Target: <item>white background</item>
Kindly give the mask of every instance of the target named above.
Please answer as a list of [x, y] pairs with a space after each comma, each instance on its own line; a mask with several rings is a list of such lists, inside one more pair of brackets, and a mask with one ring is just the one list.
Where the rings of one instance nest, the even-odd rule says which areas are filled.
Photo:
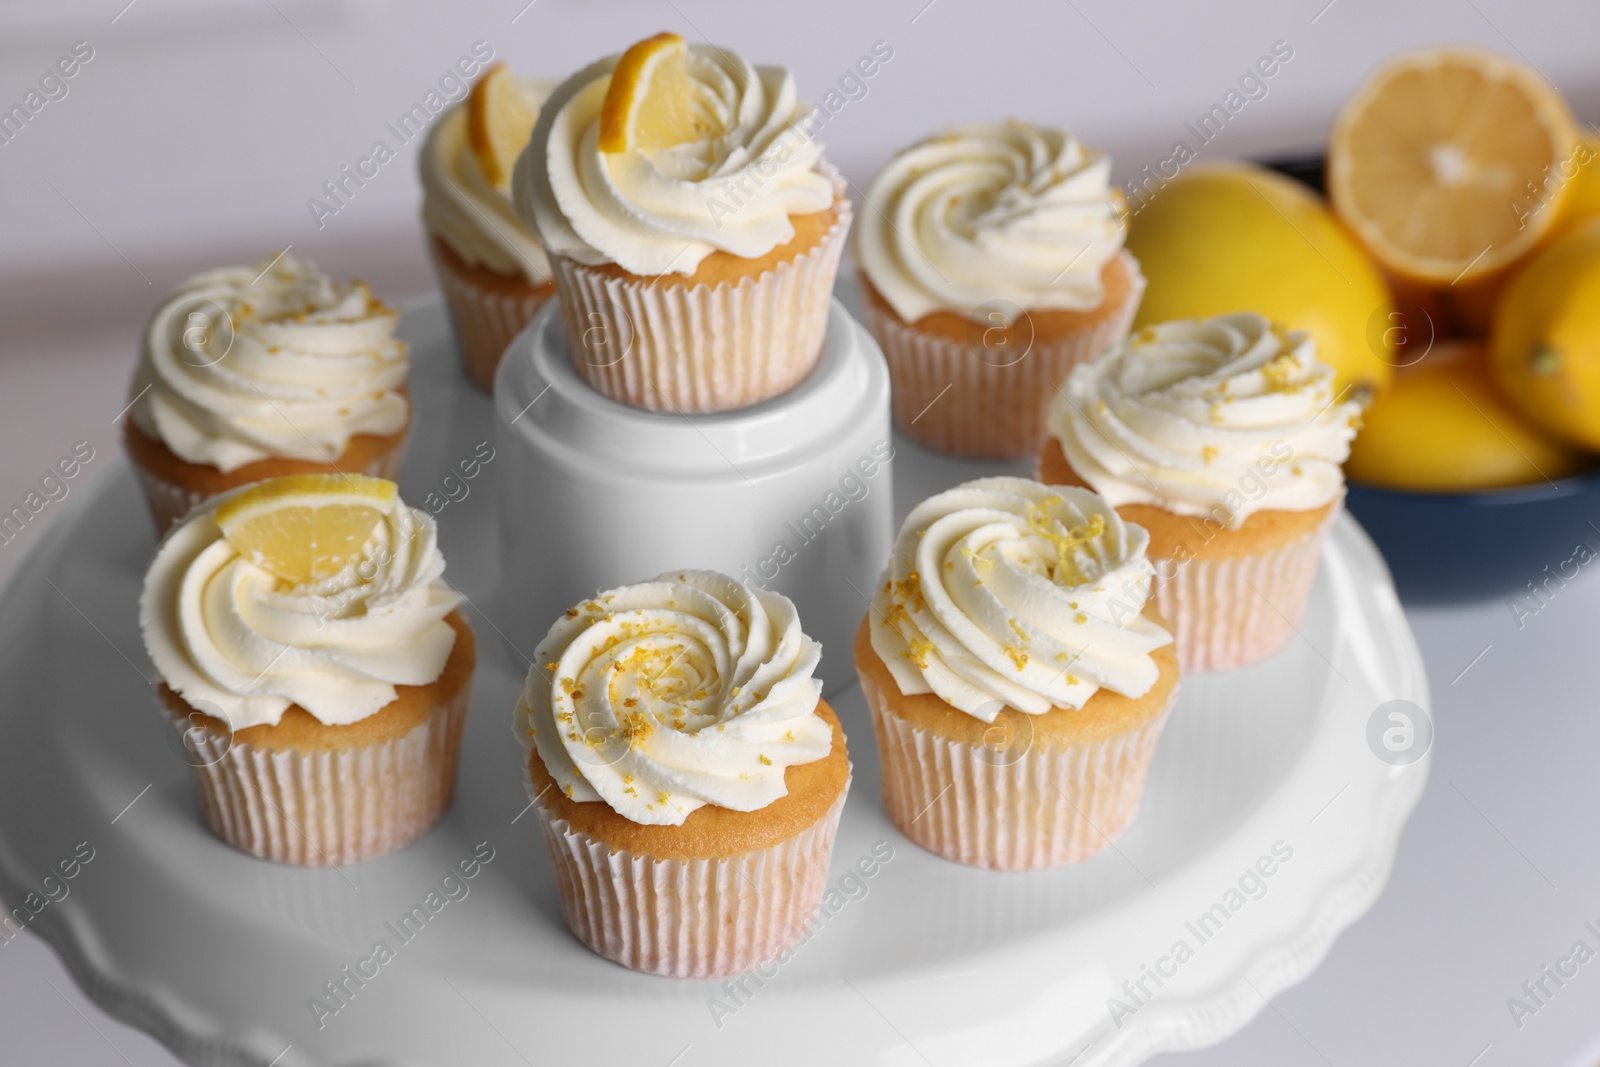
[[[1295, 55], [1202, 155], [1275, 156], [1319, 147], [1339, 102], [1382, 57], [1415, 44], [1463, 40], [1523, 56], [1567, 93], [1581, 119], [1600, 120], [1600, 4], [1495, 0], [1335, 0], [1205, 3], [1091, 0], [1014, 4], [968, 0], [864, 0], [774, 4], [749, 0], [548, 0], [432, 5], [365, 0], [60, 0], [0, 8], [0, 104], [9, 109], [75, 41], [88, 40], [95, 56], [0, 154], [0, 502], [5, 510], [79, 440], [97, 449], [90, 476], [107, 468], [142, 323], [158, 296], [187, 273], [293, 248], [337, 275], [363, 275], [393, 302], [431, 287], [421, 245], [413, 143], [319, 231], [305, 201], [370, 147], [478, 39], [526, 73], [554, 77], [661, 28], [722, 43], [753, 60], [792, 66], [804, 96], [816, 100], [881, 39], [895, 56], [826, 127], [829, 154], [859, 190], [893, 149], [948, 122], [1015, 117], [1066, 125], [1114, 154], [1119, 181], [1154, 162], [1278, 40]], [[1221, 1048], [1157, 1061], [1195, 1067], [1400, 1064], [1593, 1066], [1600, 1058], [1600, 962], [1587, 967], [1519, 1031], [1505, 1002], [1600, 918], [1595, 631], [1600, 585], [1585, 575], [1519, 630], [1507, 602], [1410, 612], [1430, 668], [1438, 736], [1434, 776], [1406, 837], [1391, 887], [1369, 917], [1342, 938], [1323, 967]], [[0, 1064], [172, 1065], [159, 1046], [94, 1009], [40, 942], [28, 935], [0, 947]], [[70, 496], [0, 551], [0, 575], [75, 504]]]

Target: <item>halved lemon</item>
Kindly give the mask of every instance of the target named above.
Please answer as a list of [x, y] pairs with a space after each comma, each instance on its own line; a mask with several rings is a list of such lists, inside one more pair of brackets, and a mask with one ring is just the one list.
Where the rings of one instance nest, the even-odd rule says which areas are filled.
[[467, 98], [467, 120], [469, 144], [487, 180], [501, 190], [508, 186], [516, 160], [528, 143], [538, 116], [538, 109], [506, 64], [501, 62], [490, 67], [473, 86]]
[[387, 480], [352, 474], [302, 474], [269, 479], [249, 487], [220, 504], [213, 515], [227, 541], [242, 555], [272, 575], [296, 585], [329, 576], [359, 559], [378, 522], [398, 505], [397, 485]]
[[1495, 53], [1459, 45], [1404, 52], [1378, 71], [1346, 102], [1335, 121], [1329, 145], [1327, 183], [1334, 210], [1384, 266], [1404, 280], [1443, 285], [1490, 275], [1515, 262], [1536, 246], [1555, 220], [1564, 190], [1554, 176], [1578, 143], [1577, 127], [1562, 96], [1531, 68]]
[[679, 34], [664, 32], [635, 43], [623, 53], [615, 67], [602, 106], [598, 144], [601, 151], [608, 153], [665, 148], [713, 135], [716, 125], [688, 70], [686, 41]]

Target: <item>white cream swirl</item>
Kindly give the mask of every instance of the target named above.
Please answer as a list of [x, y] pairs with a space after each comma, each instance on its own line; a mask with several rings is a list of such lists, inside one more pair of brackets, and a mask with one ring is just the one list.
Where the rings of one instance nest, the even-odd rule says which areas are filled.
[[140, 603], [141, 629], [148, 654], [165, 683], [195, 707], [226, 719], [234, 729], [278, 723], [286, 709], [297, 704], [326, 725], [348, 725], [376, 713], [396, 698], [396, 685], [427, 685], [439, 678], [457, 637], [445, 618], [462, 600], [442, 579], [445, 563], [437, 547], [435, 522], [425, 512], [398, 504], [375, 530], [361, 560], [322, 580], [293, 587], [247, 560], [224, 538], [212, 514], [229, 493], [203, 503], [168, 534], [145, 577]]
[[[442, 240], [464, 261], [504, 275], [520, 275], [535, 285], [547, 283], [552, 275], [545, 250], [518, 218], [512, 203], [509, 179], [502, 186], [489, 183], [468, 140], [466, 106], [457, 105], [437, 123], [429, 135], [418, 164], [423, 193], [422, 215], [428, 230]], [[551, 84], [532, 80], [519, 81], [531, 104], [537, 107], [550, 94]]]
[[832, 727], [815, 713], [822, 685], [814, 675], [821, 647], [803, 633], [794, 604], [780, 594], [759, 590], [712, 571], [682, 571], [609, 591], [566, 612], [539, 645], [515, 723], [522, 744], [533, 745], [555, 782], [575, 802], [602, 800], [623, 817], [640, 824], [681, 825], [689, 814], [707, 803], [738, 811], [759, 810], [786, 794], [785, 768], [823, 758], [832, 748]]
[[1142, 527], [1123, 521], [1105, 500], [1081, 488], [1047, 486], [1021, 478], [993, 477], [968, 482], [929, 498], [912, 511], [900, 530], [883, 583], [875, 595], [870, 618], [872, 645], [905, 695], [928, 693], [983, 721], [992, 722], [1004, 705], [1033, 715], [1059, 708], [1081, 708], [1101, 687], [1133, 698], [1144, 695], [1160, 674], [1151, 652], [1172, 642], [1171, 635], [1142, 614], [1155, 572], [1144, 554], [1150, 537]]
[[548, 250], [586, 264], [614, 263], [635, 275], [692, 274], [707, 256], [719, 250], [744, 258], [757, 258], [793, 239], [791, 216], [825, 211], [835, 199], [833, 183], [817, 170], [823, 147], [809, 133], [813, 110], [798, 101], [792, 75], [782, 67], [752, 65], [717, 46], [696, 44], [687, 48], [687, 67], [698, 96], [692, 106], [710, 121], [711, 135], [664, 149], [605, 153], [597, 146], [601, 109], [618, 55], [597, 61], [558, 86], [545, 103], [528, 149], [520, 156], [512, 182], [518, 214]]
[[1343, 491], [1342, 465], [1359, 423], [1359, 405], [1352, 400], [1337, 404], [1332, 369], [1316, 359], [1309, 334], [1282, 332], [1261, 315], [1244, 313], [1203, 320], [1176, 321], [1148, 327], [1094, 361], [1077, 367], [1053, 403], [1048, 423], [1073, 471], [1115, 505], [1148, 503], [1177, 514], [1210, 516], [1235, 528], [1259, 510], [1314, 510], [1331, 502]]
[[914, 322], [935, 311], [949, 311], [985, 323], [996, 309], [1008, 324], [1023, 310], [1091, 310], [1104, 302], [1103, 267], [1121, 250], [1126, 232], [1110, 188], [1110, 159], [1102, 152], [1088, 150], [1070, 132], [1014, 122], [960, 126], [902, 150], [877, 174], [866, 196], [870, 206], [856, 226], [855, 253], [871, 284], [904, 321]]
[[376, 300], [363, 282], [335, 283], [308, 264], [287, 255], [251, 267], [222, 268], [190, 278], [157, 310], [149, 325], [131, 390], [131, 416], [144, 433], [162, 442], [183, 460], [228, 471], [268, 457], [335, 463], [355, 434], [393, 435], [407, 425], [410, 409], [403, 390], [408, 368], [407, 346], [393, 336], [400, 313]]

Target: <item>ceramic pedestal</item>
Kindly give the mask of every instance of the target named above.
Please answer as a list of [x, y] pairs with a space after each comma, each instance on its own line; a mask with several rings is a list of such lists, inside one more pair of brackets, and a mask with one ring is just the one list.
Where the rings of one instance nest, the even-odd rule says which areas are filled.
[[508, 349], [497, 375], [494, 398], [504, 602], [502, 617], [512, 640], [530, 649], [563, 610], [601, 590], [681, 568], [711, 568], [787, 595], [797, 603], [806, 632], [822, 643], [825, 692], [833, 693], [855, 680], [850, 645], [893, 540], [889, 380], [882, 355], [866, 331], [834, 300], [819, 366], [805, 382], [787, 394], [738, 411], [696, 416], [633, 409], [602, 397], [581, 380], [571, 364], [567, 336], [553, 302]]

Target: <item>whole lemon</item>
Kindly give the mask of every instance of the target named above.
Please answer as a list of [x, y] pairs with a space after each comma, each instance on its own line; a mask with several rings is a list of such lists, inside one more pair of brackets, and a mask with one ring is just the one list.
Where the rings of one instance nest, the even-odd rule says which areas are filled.
[[1493, 376], [1505, 394], [1530, 422], [1579, 447], [1600, 449], [1600, 219], [1592, 219], [1558, 238], [1515, 275], [1497, 303], [1490, 340]]
[[1537, 483], [1575, 473], [1589, 464], [1589, 458], [1529, 425], [1503, 401], [1493, 387], [1483, 349], [1477, 341], [1437, 343], [1419, 363], [1398, 370], [1389, 389], [1363, 413], [1363, 426], [1355, 439], [1345, 469], [1352, 482], [1396, 489], [1455, 492]]
[[1352, 387], [1347, 397], [1370, 397], [1386, 387], [1392, 375], [1393, 334], [1384, 325], [1393, 309], [1391, 291], [1380, 272], [1311, 189], [1277, 173], [1246, 164], [1217, 164], [1193, 170], [1130, 202], [1127, 248], [1138, 260], [1149, 283], [1134, 326], [1250, 310], [1312, 335], [1318, 357], [1336, 370], [1338, 388]]

